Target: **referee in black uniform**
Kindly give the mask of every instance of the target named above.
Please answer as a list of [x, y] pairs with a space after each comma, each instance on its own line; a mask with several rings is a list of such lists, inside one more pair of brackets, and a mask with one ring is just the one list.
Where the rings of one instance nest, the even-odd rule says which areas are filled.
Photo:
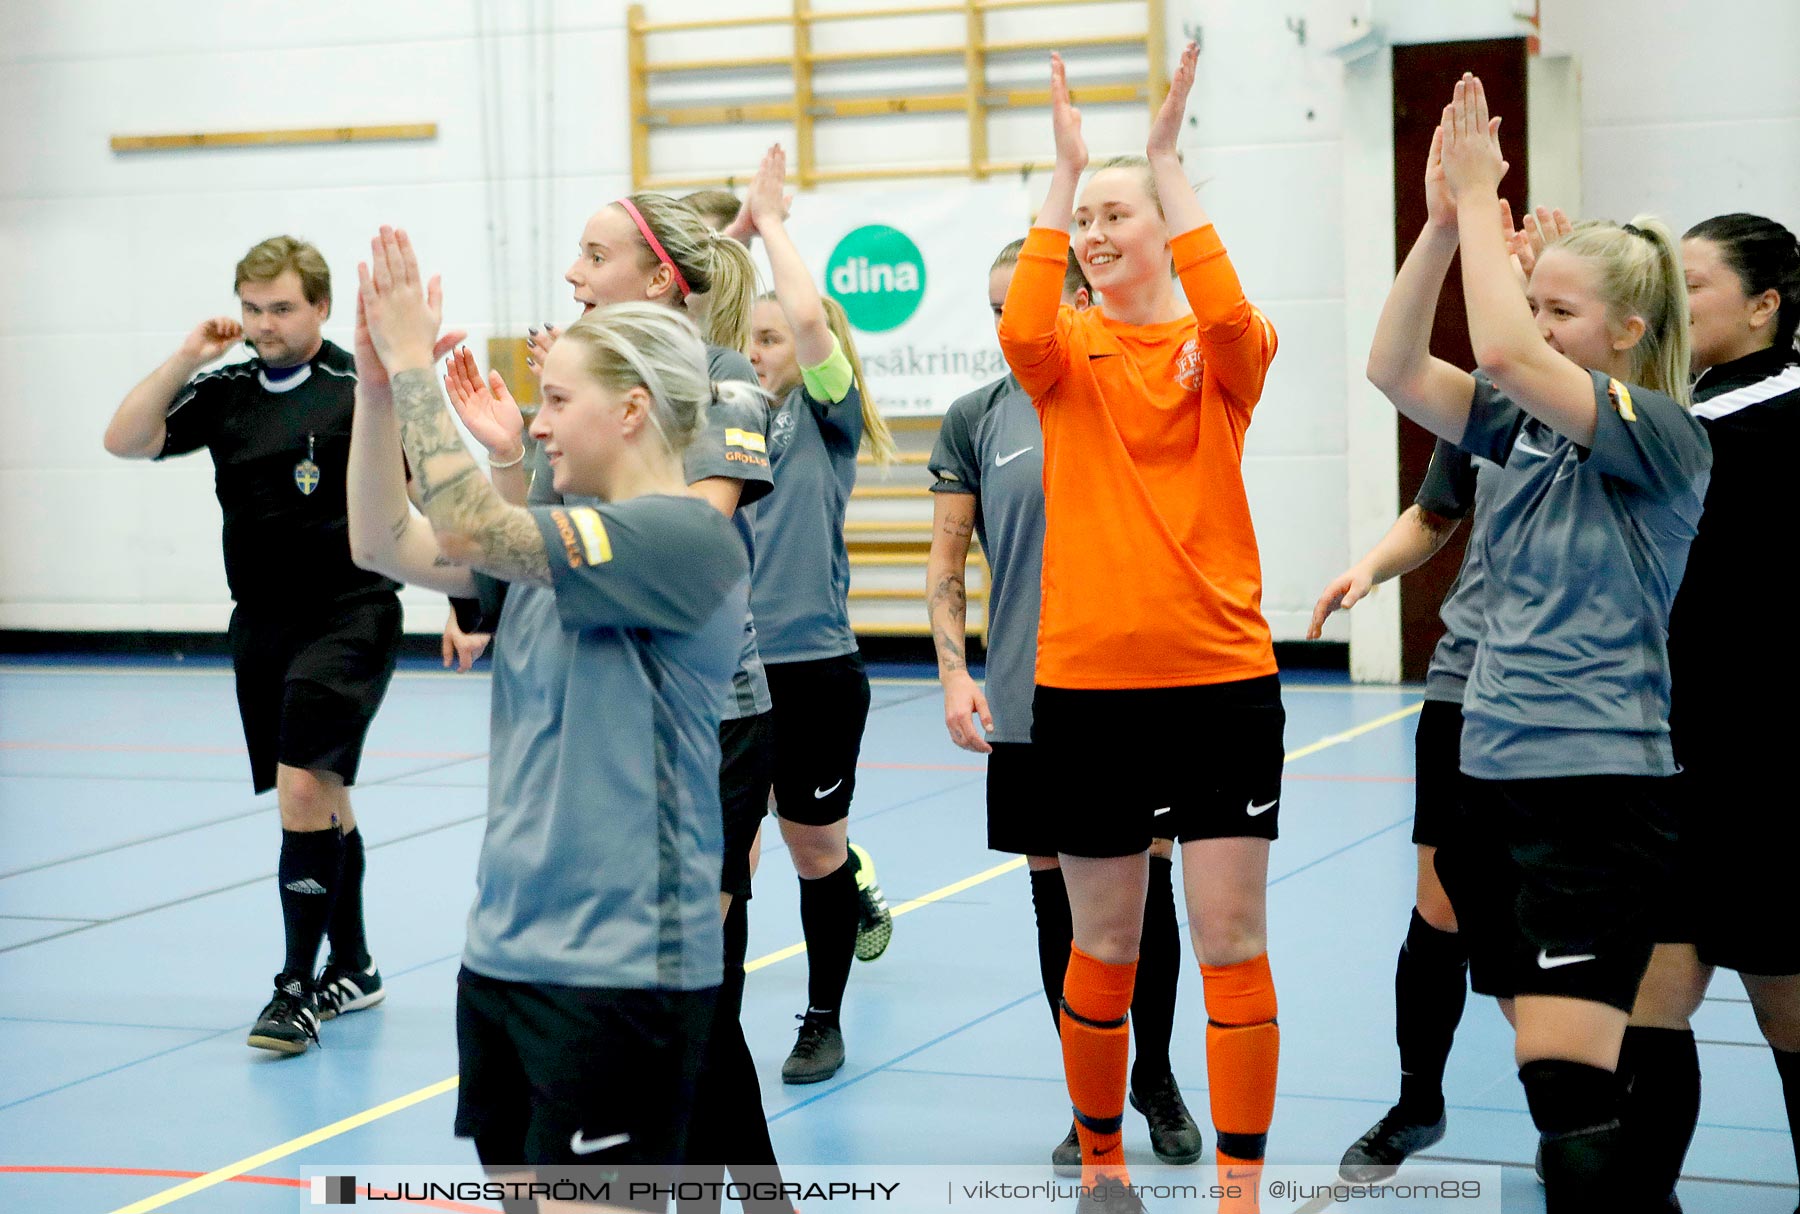
[[[222, 509], [224, 564], [235, 607], [229, 627], [237, 694], [256, 793], [277, 788], [282, 836], [277, 876], [287, 949], [274, 992], [247, 1037], [251, 1047], [300, 1054], [317, 1038], [319, 1021], [380, 1003], [385, 993], [365, 940], [362, 912], [364, 847], [349, 800], [366, 733], [394, 671], [403, 620], [394, 582], [354, 566], [348, 545], [345, 484], [356, 378], [351, 355], [321, 337], [331, 304], [329, 269], [316, 247], [279, 235], [254, 246], [235, 267], [242, 322], [221, 316], [199, 324], [171, 357], [128, 393], [106, 430], [105, 449], [123, 459], [161, 459], [207, 448], [214, 460], [216, 493]], [[257, 357], [197, 375], [242, 339]], [[331, 954], [315, 980], [313, 973], [321, 940], [329, 933]]]

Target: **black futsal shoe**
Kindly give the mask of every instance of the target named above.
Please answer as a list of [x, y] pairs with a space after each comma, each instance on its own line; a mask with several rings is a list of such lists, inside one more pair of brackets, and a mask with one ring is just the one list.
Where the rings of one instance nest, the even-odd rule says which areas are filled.
[[333, 959], [329, 959], [317, 978], [315, 1000], [319, 1019], [323, 1021], [377, 1005], [385, 999], [385, 991], [379, 971], [371, 959], [363, 969], [344, 968]]
[[1082, 1161], [1081, 1148], [1075, 1124], [1072, 1122], [1066, 1138], [1054, 1148], [1051, 1157], [1053, 1172], [1056, 1176], [1070, 1178], [1079, 1177], [1082, 1173]]
[[1435, 1123], [1424, 1124], [1405, 1119], [1399, 1106], [1395, 1106], [1347, 1150], [1340, 1164], [1340, 1176], [1350, 1183], [1364, 1183], [1385, 1180], [1392, 1177], [1409, 1156], [1442, 1140], [1447, 1129], [1447, 1113], [1441, 1113]]
[[275, 980], [274, 995], [259, 1015], [247, 1038], [247, 1045], [289, 1055], [304, 1053], [309, 1044], [318, 1044], [318, 1018], [313, 995], [304, 978], [291, 975], [278, 975]]
[[817, 1014], [810, 1012], [803, 1016], [796, 1043], [782, 1067], [783, 1084], [807, 1084], [825, 1081], [835, 1075], [845, 1062], [845, 1046], [840, 1028]]
[[1198, 1161], [1202, 1153], [1202, 1133], [1188, 1111], [1173, 1074], [1166, 1073], [1141, 1091], [1133, 1087], [1129, 1094], [1131, 1106], [1144, 1115], [1147, 1121], [1153, 1150], [1158, 1159], [1165, 1164], [1186, 1165]]
[[1128, 1183], [1106, 1175], [1090, 1188], [1084, 1186], [1076, 1208], [1076, 1214], [1145, 1214], [1146, 1209], [1136, 1189]]

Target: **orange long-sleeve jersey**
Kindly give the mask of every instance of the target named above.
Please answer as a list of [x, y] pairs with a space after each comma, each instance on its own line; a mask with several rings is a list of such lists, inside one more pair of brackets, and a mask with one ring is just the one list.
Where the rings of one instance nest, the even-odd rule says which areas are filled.
[[1044, 433], [1046, 524], [1036, 682], [1072, 690], [1220, 684], [1276, 672], [1270, 627], [1262, 615], [1260, 562], [1241, 471], [1244, 436], [1278, 343], [1272, 326], [1247, 300], [1215, 230], [1209, 225], [1172, 239], [1173, 260], [1193, 315], [1164, 323], [1133, 325], [1106, 318], [1099, 308], [1079, 312], [1059, 304], [1069, 238], [1066, 232], [1035, 227], [1028, 235], [1005, 303], [999, 333], [1003, 354], [1039, 411]]

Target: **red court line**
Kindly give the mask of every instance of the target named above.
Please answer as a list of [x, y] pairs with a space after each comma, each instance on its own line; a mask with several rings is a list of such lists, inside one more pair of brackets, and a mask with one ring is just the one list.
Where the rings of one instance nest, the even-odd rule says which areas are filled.
[[[0, 1174], [92, 1175], [149, 1178], [195, 1179], [207, 1174], [202, 1172], [162, 1169], [50, 1166], [0, 1165]], [[230, 1182], [305, 1189], [310, 1188], [310, 1179], [251, 1175], [240, 1175], [224, 1178]], [[503, 1214], [490, 1208], [450, 1202], [405, 1199], [401, 1204], [450, 1211], [454, 1214]], [[400, 1200], [394, 1195], [382, 1190], [374, 1190], [383, 1200]]]

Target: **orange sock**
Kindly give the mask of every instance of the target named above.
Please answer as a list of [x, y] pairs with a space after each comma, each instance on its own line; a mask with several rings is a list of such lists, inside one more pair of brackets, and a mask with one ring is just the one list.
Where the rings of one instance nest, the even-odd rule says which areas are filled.
[[1127, 1181], [1121, 1130], [1126, 1091], [1129, 1055], [1128, 1014], [1135, 982], [1136, 962], [1110, 965], [1073, 946], [1064, 980], [1060, 1030], [1066, 1077], [1083, 1154], [1083, 1184], [1094, 1185], [1104, 1175]]
[[1217, 1138], [1217, 1164], [1221, 1188], [1240, 1190], [1240, 1196], [1221, 1201], [1220, 1214], [1249, 1214], [1259, 1209], [1260, 1178], [1274, 1107], [1279, 1051], [1276, 997], [1266, 954], [1229, 966], [1201, 966], [1208, 1014], [1207, 1057], [1212, 1112]]

